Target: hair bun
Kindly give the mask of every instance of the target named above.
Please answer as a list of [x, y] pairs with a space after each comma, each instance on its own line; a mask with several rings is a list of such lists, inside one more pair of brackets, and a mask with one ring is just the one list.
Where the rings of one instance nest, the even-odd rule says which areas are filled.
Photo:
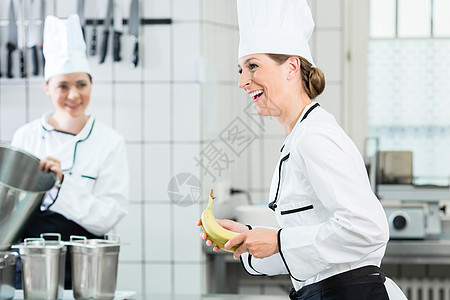
[[313, 99], [315, 98], [322, 93], [325, 87], [325, 78], [323, 73], [320, 68], [314, 67], [312, 66], [310, 70], [309, 77], [308, 87], [310, 92], [310, 98]]

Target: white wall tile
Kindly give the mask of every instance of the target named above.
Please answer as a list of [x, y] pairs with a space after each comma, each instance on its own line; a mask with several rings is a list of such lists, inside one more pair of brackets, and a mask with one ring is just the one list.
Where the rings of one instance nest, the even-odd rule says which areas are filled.
[[203, 283], [201, 279], [203, 273], [203, 269], [201, 264], [175, 264], [175, 277], [174, 288], [175, 294], [198, 294], [202, 293]]
[[93, 81], [92, 89], [91, 93], [90, 102], [87, 111], [88, 113], [92, 113], [98, 120], [107, 125], [113, 127], [113, 99], [112, 94], [113, 88], [111, 84], [99, 83]]
[[0, 91], [0, 139], [3, 141], [10, 141], [15, 131], [21, 126], [26, 123], [26, 114], [25, 105], [26, 101], [25, 94], [25, 85], [2, 85]]
[[142, 88], [140, 84], [121, 84], [114, 86], [115, 94], [115, 128], [124, 136], [126, 141], [140, 141], [142, 138], [142, 109], [141, 90]]
[[145, 0], [147, 1], [140, 1], [142, 15], [141, 18], [170, 18], [171, 16], [171, 5], [172, 1]]
[[142, 183], [143, 179], [143, 171], [142, 154], [143, 146], [140, 144], [127, 144], [127, 154], [129, 166], [130, 174], [130, 201], [142, 201], [143, 199]]
[[199, 71], [200, 46], [198, 42], [192, 42], [200, 40], [200, 25], [197, 23], [175, 23], [172, 25], [173, 31], [173, 35], [174, 73], [174, 80], [194, 81], [198, 79]]
[[146, 84], [144, 92], [144, 121], [145, 141], [169, 141], [171, 138], [171, 96], [170, 98], [171, 90], [171, 85], [167, 83], [160, 84]]
[[182, 21], [188, 21], [199, 20], [200, 16], [200, 1], [198, 0], [173, 0], [173, 14], [172, 18], [173, 18], [175, 22]]
[[144, 179], [145, 191], [145, 201], [149, 202], [160, 201], [168, 201], [167, 189], [170, 179], [170, 170], [171, 166], [170, 159], [171, 159], [170, 152], [171, 152], [170, 145], [154, 144], [147, 144], [145, 147], [145, 167], [144, 171], [145, 175]]
[[52, 101], [49, 96], [46, 95], [45, 90], [42, 84], [35, 84], [29, 86], [29, 121], [39, 118], [45, 113], [54, 111], [54, 107]]
[[341, 80], [342, 74], [341, 70], [341, 66], [343, 58], [342, 55], [342, 51], [341, 32], [331, 31], [332, 32], [324, 31], [319, 31], [316, 36], [317, 38], [317, 49], [316, 64], [324, 73], [325, 77], [327, 81], [334, 81]]
[[144, 77], [146, 81], [169, 81], [171, 72], [172, 61], [171, 60], [171, 28], [167, 25], [154, 25], [145, 27], [142, 34], [143, 38], [141, 41], [144, 47], [142, 54], [142, 65], [144, 69]]
[[125, 244], [120, 247], [119, 260], [124, 261], [131, 262], [129, 261], [141, 262], [143, 259], [142, 230], [143, 226], [142, 219], [142, 214], [143, 204], [130, 204], [128, 207], [128, 214], [120, 221], [116, 227], [117, 232], [120, 236], [120, 240]]
[[337, 83], [330, 83], [327, 84], [323, 93], [318, 96], [318, 100], [321, 106], [324, 108], [334, 116], [339, 124], [343, 125], [342, 122], [343, 121], [342, 114], [342, 107], [341, 84]]
[[165, 261], [170, 261], [173, 249], [171, 233], [172, 235], [172, 225], [170, 211], [170, 204], [145, 204], [145, 217], [144, 224], [145, 230], [145, 260], [153, 262], [158, 261], [160, 262]]
[[[2, 0], [4, 1], [0, 1], [0, 19], [3, 20], [8, 20], [9, 11], [10, 1]], [[3, 72], [3, 69], [2, 70]]]
[[174, 219], [173, 219], [175, 231], [174, 232], [174, 256], [175, 262], [179, 261], [200, 262], [202, 259], [202, 249], [203, 241], [200, 237], [201, 227], [196, 226], [197, 221], [201, 215], [201, 207], [198, 205], [193, 205], [186, 207], [174, 206]]
[[138, 294], [142, 294], [142, 270], [143, 266], [140, 264], [131, 264], [119, 263], [118, 270], [118, 274], [116, 290], [121, 290], [134, 291]]
[[200, 141], [200, 127], [201, 123], [200, 116], [200, 107], [201, 103], [200, 86], [199, 84], [185, 84], [179, 83], [174, 85], [174, 139], [177, 141]]
[[316, 0], [317, 4], [317, 8], [316, 27], [320, 28], [321, 27], [341, 27], [341, 9], [342, 5], [341, 0]]
[[202, 148], [200, 144], [175, 144], [173, 150], [174, 148], [174, 174], [184, 173], [188, 173], [192, 174], [198, 178], [200, 173], [200, 168], [197, 164], [196, 158], [199, 158], [200, 152]]
[[168, 264], [145, 264], [146, 276], [146, 293], [150, 295], [154, 295], [169, 294], [171, 293], [172, 285], [172, 265]]
[[57, 16], [61, 18], [66, 18], [72, 14], [78, 13], [77, 12], [77, 1], [75, 0], [57, 0], [55, 1], [56, 7], [56, 16]]

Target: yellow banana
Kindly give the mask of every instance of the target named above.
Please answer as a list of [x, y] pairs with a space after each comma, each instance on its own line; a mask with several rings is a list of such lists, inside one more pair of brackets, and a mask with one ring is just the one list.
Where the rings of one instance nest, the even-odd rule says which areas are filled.
[[225, 250], [224, 247], [225, 243], [232, 238], [240, 234], [239, 233], [228, 230], [219, 225], [214, 216], [212, 209], [212, 204], [214, 200], [213, 194], [213, 190], [211, 190], [208, 206], [203, 212], [201, 216], [202, 226], [203, 230], [211, 241], [220, 248], [226, 251], [230, 252], [234, 252], [238, 245], [233, 247], [229, 250]]

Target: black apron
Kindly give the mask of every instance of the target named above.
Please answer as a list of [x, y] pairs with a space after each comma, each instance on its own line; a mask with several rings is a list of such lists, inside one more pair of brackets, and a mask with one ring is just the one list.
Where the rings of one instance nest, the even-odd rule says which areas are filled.
[[[77, 235], [84, 236], [88, 239], [103, 239], [104, 237], [97, 236], [91, 233], [76, 223], [66, 218], [61, 214], [48, 210], [36, 212], [27, 225], [22, 236], [22, 240], [26, 238], [39, 238], [41, 233], [57, 233], [61, 234], [61, 241], [69, 241], [71, 235]], [[71, 258], [70, 247], [68, 247], [66, 255], [65, 280], [65, 289], [71, 289], [72, 284], [71, 263]], [[18, 263], [17, 273], [16, 280], [16, 288], [21, 288], [21, 272], [20, 263]]]
[[385, 275], [378, 266], [365, 266], [363, 267], [348, 271], [332, 276], [316, 283], [304, 286], [298, 291], [292, 289], [289, 296], [291, 300], [390, 300], [384, 285], [385, 279]]

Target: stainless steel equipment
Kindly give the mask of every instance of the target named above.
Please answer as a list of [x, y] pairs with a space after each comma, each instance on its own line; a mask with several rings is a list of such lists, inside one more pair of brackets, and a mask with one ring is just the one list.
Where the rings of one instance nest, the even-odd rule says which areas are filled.
[[7, 250], [17, 239], [30, 216], [38, 209], [46, 192], [55, 186], [56, 178], [53, 173], [47, 173], [39, 170], [39, 159], [24, 151], [7, 145], [0, 145], [0, 250]]
[[[411, 238], [415, 239], [438, 238], [442, 231], [441, 227], [440, 210], [439, 202], [442, 200], [450, 200], [450, 188], [447, 186], [431, 186], [391, 184], [392, 185], [378, 185], [377, 189], [379, 198], [381, 199], [390, 225], [390, 234], [391, 238], [402, 238], [406, 239]], [[390, 204], [383, 200], [397, 200], [397, 204]]]
[[15, 269], [18, 256], [17, 252], [0, 252], [0, 300], [6, 300], [13, 299], [15, 292], [15, 276], [16, 272]]
[[[51, 300], [63, 298], [64, 287], [65, 261], [67, 247], [61, 242], [59, 234], [48, 233], [41, 234], [41, 238], [31, 238], [25, 239], [23, 244], [18, 245], [14, 245], [13, 248], [18, 248], [22, 263], [22, 278], [24, 294], [24, 299], [46, 299]], [[47, 240], [46, 238], [52, 236], [56, 236], [58, 240]]]
[[116, 241], [97, 239], [88, 239], [82, 236], [71, 236], [70, 240], [72, 263], [72, 281], [73, 295], [75, 299], [113, 299], [115, 293], [117, 276], [118, 260], [120, 244]]

